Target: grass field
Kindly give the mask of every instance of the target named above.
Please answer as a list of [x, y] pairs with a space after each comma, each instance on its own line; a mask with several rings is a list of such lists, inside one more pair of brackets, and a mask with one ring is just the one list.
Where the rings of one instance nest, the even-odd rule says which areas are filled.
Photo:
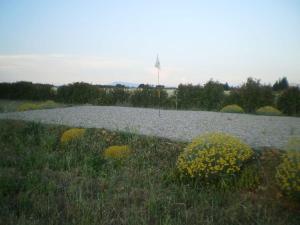
[[[281, 160], [281, 151], [266, 148], [263, 152], [256, 151], [255, 159], [248, 163], [241, 173], [231, 180], [209, 185], [204, 185], [199, 182], [180, 179], [176, 169], [176, 161], [179, 154], [187, 144], [184, 143], [120, 132], [112, 132], [102, 129], [87, 129], [83, 137], [65, 144], [60, 143], [61, 134], [69, 127], [15, 121], [1, 120], [0, 125], [0, 224], [99, 224], [184, 224], [188, 225], [199, 224], [268, 224], [277, 225], [299, 224], [300, 218], [300, 207], [298, 203], [282, 195], [277, 188], [274, 180], [275, 168]], [[121, 160], [104, 158], [103, 150], [112, 145], [128, 145], [132, 151], [130, 156]]]
[[6, 100], [0, 99], [0, 112], [9, 112], [22, 111], [36, 109], [45, 109], [61, 107], [67, 106], [64, 104], [55, 102], [50, 100], [46, 101], [39, 101], [11, 100]]

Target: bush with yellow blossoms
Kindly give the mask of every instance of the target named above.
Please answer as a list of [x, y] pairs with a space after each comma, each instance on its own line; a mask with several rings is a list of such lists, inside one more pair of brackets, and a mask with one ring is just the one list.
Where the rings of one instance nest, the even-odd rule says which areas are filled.
[[69, 142], [71, 142], [69, 141], [75, 140], [83, 136], [85, 132], [85, 129], [81, 128], [72, 128], [68, 130], [63, 133], [60, 140], [62, 141], [60, 142], [64, 144]]
[[131, 154], [131, 150], [128, 145], [123, 145], [119, 146], [111, 146], [106, 149], [105, 148], [104, 154], [105, 158], [120, 159], [126, 158], [127, 157]]
[[184, 150], [178, 157], [177, 166], [178, 169], [181, 174], [190, 178], [200, 177], [204, 180], [208, 181], [212, 179], [218, 179], [224, 176], [230, 176], [240, 171], [243, 163], [250, 159], [254, 154], [253, 150], [246, 144], [237, 138], [227, 134], [221, 133], [210, 133], [194, 139]]
[[220, 112], [231, 113], [244, 113], [244, 112], [243, 108], [238, 105], [234, 104], [232, 105], [228, 105], [224, 107], [220, 110]]
[[282, 115], [282, 112], [275, 108], [271, 106], [263, 106], [265, 107], [260, 107], [260, 108], [256, 110], [256, 114], [262, 115], [273, 116], [278, 116]]
[[294, 137], [296, 138], [291, 138], [288, 143], [286, 148], [287, 152], [283, 155], [283, 159], [280, 165], [277, 167], [276, 178], [277, 183], [282, 192], [289, 196], [294, 198], [298, 200], [300, 200], [300, 146], [299, 137]]

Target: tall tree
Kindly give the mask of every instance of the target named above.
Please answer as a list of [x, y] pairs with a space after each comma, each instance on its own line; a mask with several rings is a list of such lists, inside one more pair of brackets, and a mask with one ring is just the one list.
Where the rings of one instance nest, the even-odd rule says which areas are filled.
[[286, 77], [282, 77], [284, 78], [279, 78], [278, 81], [275, 82], [273, 86], [273, 90], [276, 91], [280, 91], [288, 89], [289, 86], [288, 81]]

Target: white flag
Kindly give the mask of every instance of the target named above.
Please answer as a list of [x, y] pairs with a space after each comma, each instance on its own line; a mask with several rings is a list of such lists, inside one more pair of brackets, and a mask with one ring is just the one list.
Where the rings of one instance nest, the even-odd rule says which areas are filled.
[[157, 54], [156, 64], [155, 62], [155, 67], [158, 69], [160, 69], [160, 62]]

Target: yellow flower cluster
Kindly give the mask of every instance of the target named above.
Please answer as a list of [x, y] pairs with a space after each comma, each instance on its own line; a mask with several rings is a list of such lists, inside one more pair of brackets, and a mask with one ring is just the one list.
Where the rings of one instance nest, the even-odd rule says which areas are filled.
[[239, 171], [244, 161], [245, 161], [252, 157], [254, 152], [250, 147], [238, 139], [232, 136], [222, 133], [211, 133], [199, 137], [193, 140], [179, 156], [177, 162], [177, 166], [180, 172], [190, 177], [200, 177], [206, 179], [212, 177], [218, 177], [226, 174], [230, 175], [235, 173]]
[[231, 105], [228, 105], [224, 107], [220, 110], [220, 112], [231, 113], [244, 113], [244, 112], [243, 108], [242, 108], [239, 106], [235, 104]]
[[85, 132], [85, 129], [81, 128], [72, 128], [68, 130], [63, 133], [61, 137], [61, 143], [66, 143], [72, 140], [74, 140], [83, 136]]
[[277, 109], [271, 106], [263, 106], [265, 107], [260, 107], [260, 108], [256, 110], [256, 114], [263, 115], [277, 116], [282, 115], [281, 111], [280, 111]]
[[294, 196], [300, 199], [300, 151], [289, 151], [283, 156], [283, 160], [281, 164], [277, 167], [276, 180], [278, 184], [282, 191], [288, 195], [293, 196]]
[[106, 149], [105, 148], [104, 155], [107, 159], [108, 158], [120, 159], [128, 157], [131, 153], [129, 146], [125, 145], [121, 145], [123, 146], [111, 146]]

